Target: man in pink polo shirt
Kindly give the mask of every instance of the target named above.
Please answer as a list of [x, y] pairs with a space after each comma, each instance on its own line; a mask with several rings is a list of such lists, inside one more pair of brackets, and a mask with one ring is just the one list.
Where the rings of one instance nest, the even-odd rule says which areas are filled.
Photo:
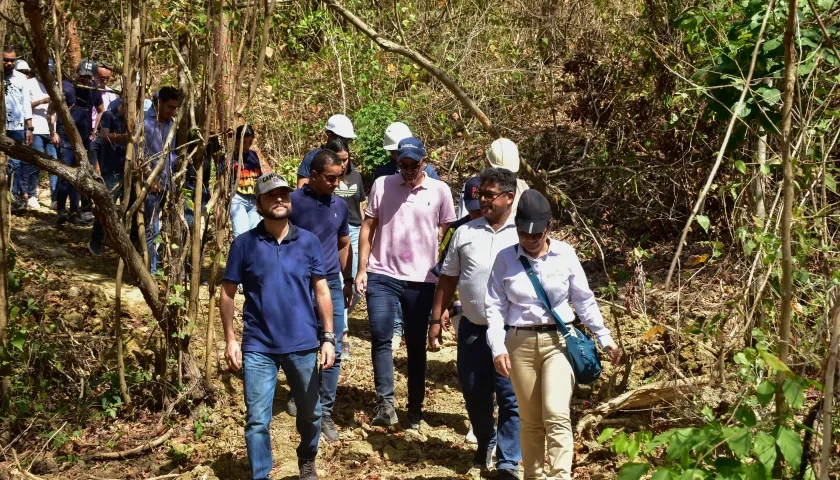
[[429, 177], [424, 171], [428, 156], [421, 140], [411, 137], [399, 141], [397, 158], [398, 174], [380, 177], [373, 184], [359, 238], [359, 265], [356, 281], [356, 290], [366, 295], [372, 342], [372, 357], [378, 402], [372, 424], [387, 427], [396, 423], [392, 348], [393, 322], [397, 301], [402, 306], [408, 363], [408, 384], [407, 427], [418, 428], [422, 418], [422, 404], [425, 393], [426, 352], [425, 341], [437, 277], [430, 272], [437, 262], [439, 233], [456, 219], [451, 193], [447, 184]]

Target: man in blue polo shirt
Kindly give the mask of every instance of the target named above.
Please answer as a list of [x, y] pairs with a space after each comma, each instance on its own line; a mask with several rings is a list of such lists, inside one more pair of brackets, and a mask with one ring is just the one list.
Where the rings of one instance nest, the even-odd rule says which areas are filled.
[[325, 127], [326, 143], [308, 152], [305, 156], [297, 171], [297, 188], [300, 188], [310, 181], [311, 163], [317, 153], [325, 149], [326, 144], [337, 138], [343, 140], [347, 146], [356, 136], [352, 122], [347, 116], [340, 114], [336, 114], [329, 118]]
[[[272, 405], [278, 370], [282, 367], [298, 407], [296, 426], [301, 439], [297, 452], [301, 480], [318, 479], [315, 466], [321, 427], [321, 406], [319, 398], [318, 325], [312, 305], [313, 289], [323, 328], [320, 367], [330, 369], [335, 359], [335, 341], [332, 306], [321, 245], [315, 235], [292, 224], [288, 219], [292, 210], [290, 195], [292, 189], [284, 179], [276, 174], [270, 173], [259, 178], [256, 186], [257, 208], [263, 219], [255, 228], [238, 236], [230, 248], [220, 296], [220, 309], [226, 342], [225, 357], [231, 370], [237, 371], [244, 366], [243, 380], [246, 408], [245, 439], [253, 480], [266, 480], [273, 465], [269, 430], [272, 413]], [[234, 299], [239, 283], [243, 288], [245, 299], [242, 316], [244, 325], [241, 348], [233, 328]]]
[[[97, 138], [100, 143], [98, 150], [98, 161], [102, 178], [106, 186], [112, 193], [112, 197], [115, 202], [123, 197], [123, 177], [129, 136], [125, 119], [125, 109], [120, 98], [116, 98], [111, 103], [108, 109], [99, 118], [99, 134]], [[91, 238], [87, 246], [91, 254], [98, 256], [103, 254], [103, 247], [102, 243], [105, 237], [103, 227], [99, 221], [95, 220], [91, 234]]]
[[[338, 185], [343, 173], [343, 163], [335, 152], [328, 150], [322, 150], [315, 155], [311, 163], [309, 182], [291, 193], [292, 211], [290, 219], [293, 224], [315, 234], [320, 241], [323, 252], [326, 275], [332, 299], [333, 325], [336, 332], [343, 332], [345, 302], [349, 303], [353, 293], [352, 260], [350, 249], [349, 222], [349, 209], [346, 202], [333, 194]], [[329, 441], [337, 441], [339, 437], [332, 415], [340, 371], [340, 360], [338, 357], [333, 366], [322, 373], [321, 396], [323, 414], [322, 421], [322, 432]], [[341, 344], [339, 340], [335, 350], [341, 352]]]

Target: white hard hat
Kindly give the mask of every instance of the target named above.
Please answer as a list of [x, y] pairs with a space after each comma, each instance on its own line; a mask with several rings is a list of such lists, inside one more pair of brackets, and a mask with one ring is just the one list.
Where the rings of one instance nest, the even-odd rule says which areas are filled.
[[329, 131], [340, 137], [347, 139], [352, 139], [356, 138], [352, 122], [347, 116], [340, 114], [336, 114], [329, 118], [326, 125], [325, 130]]
[[30, 67], [26, 61], [24, 60], [20, 60], [16, 63], [15, 68], [15, 70], [22, 72], [27, 73], [30, 71]]
[[394, 151], [398, 150], [398, 146], [401, 140], [414, 136], [407, 125], [401, 122], [395, 122], [388, 126], [385, 131], [383, 141], [383, 148], [388, 151]]
[[491, 167], [498, 168], [504, 168], [509, 170], [514, 173], [518, 172], [520, 165], [520, 160], [518, 148], [514, 142], [506, 138], [500, 138], [491, 143], [489, 150], [487, 152], [487, 160]]

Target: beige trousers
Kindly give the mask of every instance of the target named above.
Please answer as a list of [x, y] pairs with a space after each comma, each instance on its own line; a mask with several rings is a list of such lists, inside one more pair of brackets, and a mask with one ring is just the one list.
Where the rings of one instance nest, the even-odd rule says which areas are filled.
[[[521, 426], [520, 439], [522, 458], [526, 480], [570, 479], [574, 447], [570, 411], [570, 401], [575, 384], [573, 371], [567, 357], [565, 341], [558, 332], [539, 332], [520, 330], [512, 327], [507, 333], [506, 344], [512, 368], [510, 375], [518, 403]], [[544, 465], [546, 445], [548, 450], [548, 466]]]

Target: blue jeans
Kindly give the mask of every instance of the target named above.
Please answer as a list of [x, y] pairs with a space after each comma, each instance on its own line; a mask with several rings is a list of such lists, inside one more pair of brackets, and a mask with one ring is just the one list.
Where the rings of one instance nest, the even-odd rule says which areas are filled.
[[392, 344], [395, 312], [400, 306], [404, 315], [404, 330], [408, 361], [407, 373], [408, 393], [408, 411], [421, 411], [425, 393], [426, 353], [426, 343], [428, 324], [435, 288], [435, 283], [402, 281], [386, 275], [371, 273], [368, 277], [368, 285], [366, 295], [370, 324], [375, 387], [378, 397], [394, 405], [394, 382]]
[[163, 192], [149, 192], [145, 200], [144, 211], [144, 219], [146, 239], [150, 265], [150, 270], [153, 275], [157, 273], [158, 256], [155, 241], [159, 233], [160, 227], [160, 214], [163, 196]]
[[[518, 469], [518, 464], [521, 459], [520, 440], [519, 432], [520, 426], [518, 407], [511, 380], [500, 375], [494, 368], [492, 353], [486, 341], [487, 327], [471, 323], [467, 318], [462, 317], [458, 329], [457, 362], [458, 373], [469, 419], [478, 442], [478, 447], [474, 458], [477, 463], [484, 464], [485, 460], [494, 447], [498, 445], [496, 469]], [[498, 417], [498, 432], [494, 420], [494, 396], [499, 408]]]
[[[51, 141], [49, 135], [43, 134], [37, 134], [33, 136], [33, 142], [32, 147], [38, 151], [43, 153], [55, 159], [58, 158], [56, 147]], [[51, 200], [55, 200], [55, 193], [58, 177], [54, 175], [50, 175]], [[30, 180], [30, 188], [34, 191], [38, 181], [38, 177], [40, 173], [37, 168], [33, 166], [34, 172], [34, 183]], [[29, 193], [31, 197], [34, 193]]]
[[233, 237], [234, 238], [243, 233], [248, 231], [257, 226], [261, 219], [260, 215], [257, 211], [256, 200], [256, 196], [252, 195], [242, 195], [235, 193], [231, 201], [230, 211], [232, 227]]
[[[358, 271], [358, 245], [361, 226], [349, 225], [350, 234], [349, 234], [352, 247], [352, 275], [355, 279]], [[353, 293], [353, 303], [347, 307], [344, 312], [344, 332], [348, 332], [348, 316], [352, 313], [361, 297], [361, 295], [356, 291], [354, 286]], [[337, 354], [341, 352], [338, 349]]]
[[[103, 172], [102, 175], [106, 188], [111, 191], [114, 202], [122, 198], [123, 194], [123, 184], [122, 186], [123, 173], [119, 172]], [[104, 231], [102, 226], [98, 219], [96, 219], [93, 224], [91, 236], [91, 243], [101, 245], [104, 238]]]
[[279, 368], [283, 369], [297, 407], [296, 426], [301, 439], [297, 449], [298, 458], [304, 460], [314, 460], [317, 455], [321, 426], [321, 407], [318, 390], [318, 381], [319, 373], [316, 349], [286, 354], [268, 354], [253, 352], [243, 352], [243, 373], [244, 395], [247, 409], [246, 416], [245, 436], [247, 453], [251, 464], [251, 475], [254, 480], [267, 480], [273, 464], [269, 425], [272, 417], [272, 406]]
[[[70, 204], [70, 213], [76, 213], [79, 211], [81, 198], [80, 193], [67, 181], [63, 179], [58, 179], [56, 194], [57, 207], [58, 213], [64, 213], [66, 208], [67, 199], [69, 198]], [[69, 139], [65, 136], [61, 136], [59, 155], [62, 162], [68, 166], [74, 166], [75, 162], [75, 153]]]
[[[32, 166], [17, 159], [10, 158], [7, 167], [7, 174], [10, 178], [12, 195], [15, 202], [20, 201], [21, 194], [28, 194], [31, 196], [37, 185], [37, 177], [38, 171], [37, 167]], [[10, 138], [20, 143], [25, 143], [25, 130], [6, 130], [6, 135]], [[29, 183], [34, 169], [35, 183], [30, 187]]]
[[335, 362], [330, 368], [323, 371], [322, 374], [320, 393], [323, 415], [327, 416], [331, 415], [333, 410], [340, 373], [340, 365], [341, 339], [344, 328], [344, 311], [343, 282], [340, 274], [328, 276], [328, 283], [332, 300], [333, 308], [333, 331], [336, 335], [337, 341], [335, 348], [336, 356]]

